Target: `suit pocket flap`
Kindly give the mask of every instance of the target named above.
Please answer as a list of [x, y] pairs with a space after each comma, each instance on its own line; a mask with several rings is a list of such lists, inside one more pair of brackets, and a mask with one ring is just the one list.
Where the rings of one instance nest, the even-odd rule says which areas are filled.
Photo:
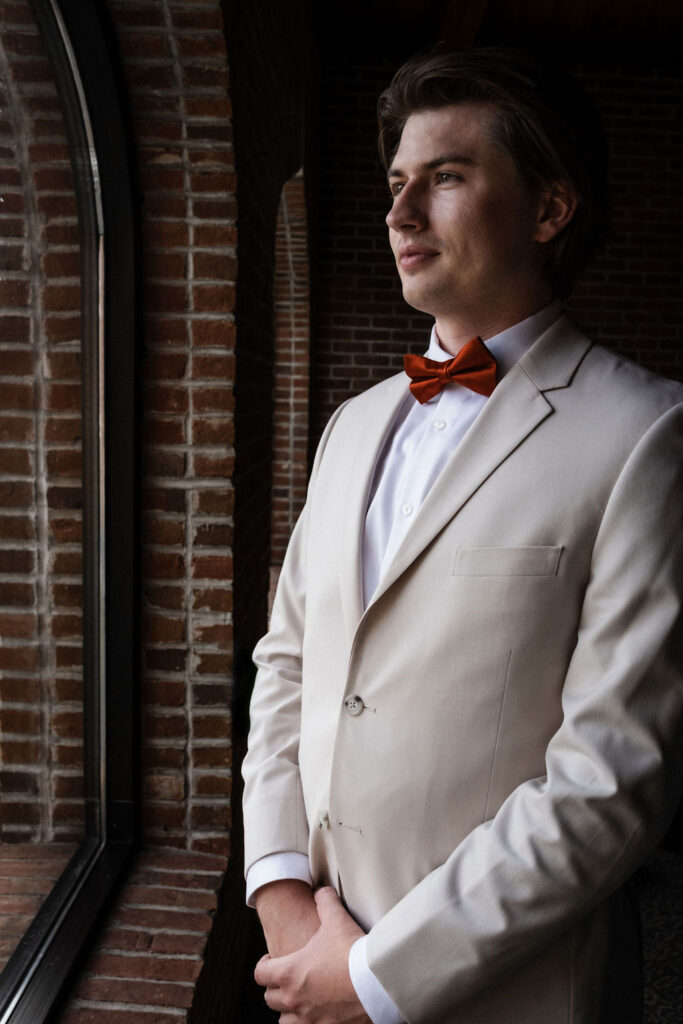
[[491, 547], [457, 548], [452, 575], [463, 576], [540, 576], [557, 574], [563, 546], [527, 546], [525, 547]]

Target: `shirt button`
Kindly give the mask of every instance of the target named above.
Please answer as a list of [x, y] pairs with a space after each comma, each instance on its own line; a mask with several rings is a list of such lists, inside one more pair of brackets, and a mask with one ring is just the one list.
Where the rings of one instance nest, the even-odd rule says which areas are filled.
[[434, 421], [433, 425], [435, 430], [440, 431], [444, 430], [446, 426], [446, 421], [442, 419], [439, 419]]
[[329, 816], [327, 812], [322, 812], [319, 816], [318, 820], [317, 825], [320, 830], [329, 830], [330, 826], [330, 821]]
[[344, 703], [344, 707], [347, 714], [352, 717], [356, 717], [362, 713], [364, 706], [362, 698], [357, 695], [350, 695], [345, 698]]
[[402, 505], [401, 511], [404, 516], [410, 516], [413, 512], [413, 504], [407, 503]]

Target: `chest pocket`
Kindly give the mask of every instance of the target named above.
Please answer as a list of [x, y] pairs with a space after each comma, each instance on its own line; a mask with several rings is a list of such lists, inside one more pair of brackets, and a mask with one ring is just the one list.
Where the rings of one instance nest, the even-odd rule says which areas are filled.
[[557, 575], [563, 550], [561, 546], [488, 547], [457, 548], [452, 571], [453, 576], [470, 577], [514, 576], [548, 576]]

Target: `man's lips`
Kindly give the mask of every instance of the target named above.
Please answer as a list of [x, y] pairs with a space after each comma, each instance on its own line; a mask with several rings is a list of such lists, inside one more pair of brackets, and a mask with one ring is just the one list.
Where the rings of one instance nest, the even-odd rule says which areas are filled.
[[417, 269], [421, 267], [439, 254], [437, 250], [430, 247], [411, 244], [406, 246], [399, 247], [398, 252], [398, 262], [400, 267], [407, 270], [413, 269]]

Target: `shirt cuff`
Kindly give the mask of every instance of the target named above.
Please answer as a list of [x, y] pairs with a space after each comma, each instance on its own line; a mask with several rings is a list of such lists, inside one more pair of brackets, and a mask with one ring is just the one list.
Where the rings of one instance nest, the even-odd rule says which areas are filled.
[[246, 876], [246, 883], [247, 905], [253, 908], [254, 902], [253, 898], [256, 891], [262, 886], [271, 882], [289, 879], [300, 880], [312, 886], [312, 879], [309, 859], [307, 855], [297, 852], [279, 852], [260, 858], [249, 869]]
[[349, 971], [352, 983], [363, 1008], [374, 1024], [403, 1024], [403, 1019], [393, 1001], [369, 967], [367, 959], [367, 936], [362, 936], [352, 945], [349, 952]]

